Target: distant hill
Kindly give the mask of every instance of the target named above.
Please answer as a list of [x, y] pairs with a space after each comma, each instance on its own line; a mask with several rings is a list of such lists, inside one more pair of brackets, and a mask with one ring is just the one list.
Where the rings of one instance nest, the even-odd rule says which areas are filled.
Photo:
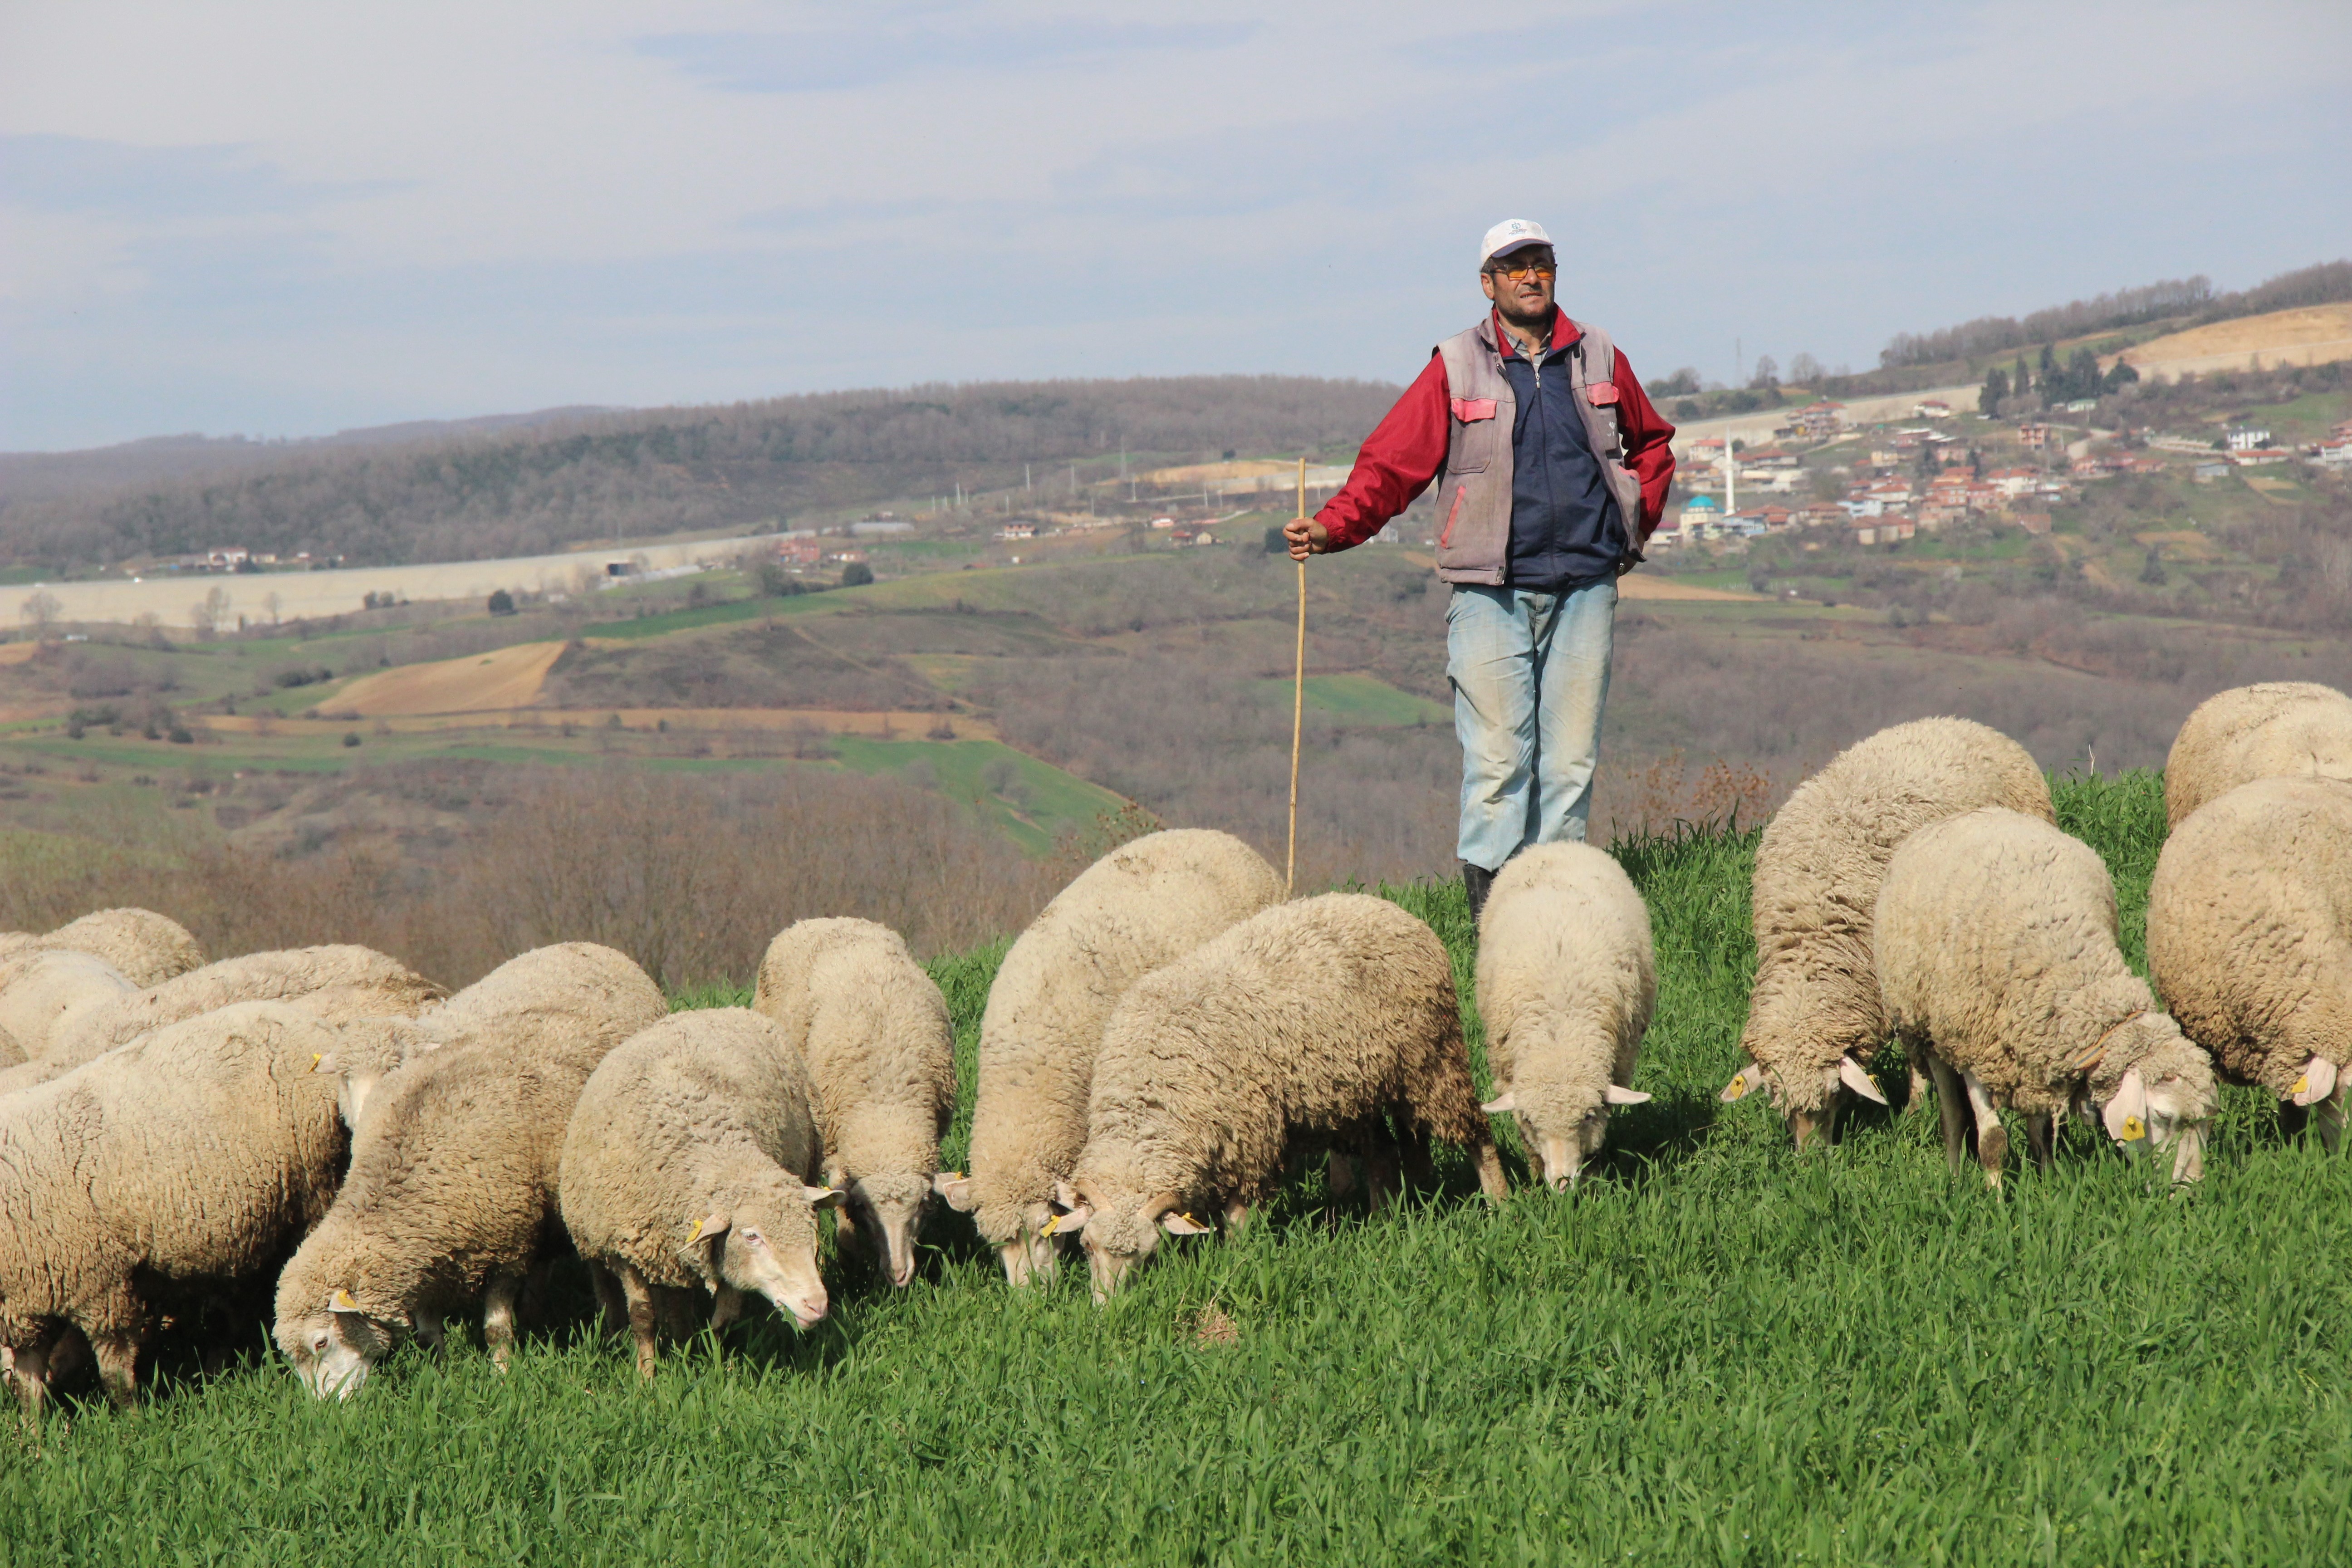
[[58, 571], [232, 545], [259, 552], [338, 555], [355, 565], [485, 559], [554, 551], [569, 544], [762, 526], [803, 511], [1035, 481], [1049, 486], [1072, 465], [1117, 463], [1120, 452], [1182, 460], [1353, 446], [1388, 407], [1398, 389], [1382, 384], [1270, 375], [984, 384], [814, 395], [731, 405], [615, 412], [576, 410], [355, 432], [321, 441], [278, 444], [169, 438], [88, 453], [0, 457], [0, 565]]

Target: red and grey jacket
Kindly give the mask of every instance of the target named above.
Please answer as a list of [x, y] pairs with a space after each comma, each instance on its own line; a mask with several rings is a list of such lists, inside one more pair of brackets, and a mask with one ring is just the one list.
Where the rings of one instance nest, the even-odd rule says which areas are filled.
[[[1437, 346], [1428, 365], [1362, 445], [1348, 482], [1317, 514], [1335, 552], [1362, 542], [1404, 510], [1443, 473], [1444, 477], [1438, 547], [1438, 574], [1451, 582], [1500, 584], [1507, 580], [1513, 489], [1516, 395], [1502, 364], [1500, 321], [1492, 311], [1481, 323]], [[1627, 565], [1638, 561], [1664, 509], [1675, 466], [1668, 443], [1675, 432], [1653, 406], [1628, 362], [1603, 332], [1558, 313], [1553, 327], [1553, 347], [1570, 352], [1575, 401], [1593, 453], [1628, 527]]]

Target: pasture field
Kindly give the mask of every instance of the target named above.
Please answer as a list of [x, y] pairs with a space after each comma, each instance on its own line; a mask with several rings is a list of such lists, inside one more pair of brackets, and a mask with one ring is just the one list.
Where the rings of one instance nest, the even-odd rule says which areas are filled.
[[[1244, 1237], [1173, 1246], [1106, 1310], [1088, 1301], [1080, 1267], [1038, 1293], [1013, 1295], [956, 1215], [934, 1220], [923, 1277], [895, 1296], [845, 1264], [829, 1321], [803, 1338], [764, 1319], [667, 1354], [656, 1384], [640, 1388], [624, 1346], [595, 1335], [572, 1274], [506, 1378], [475, 1348], [402, 1353], [350, 1405], [314, 1404], [247, 1325], [241, 1361], [205, 1377], [183, 1346], [134, 1415], [85, 1402], [0, 1458], [0, 1563], [2342, 1563], [2352, 1556], [2352, 1416], [2341, 1358], [2352, 1236], [2352, 1165], [2279, 1138], [2268, 1108], [2232, 1091], [2200, 1188], [2176, 1195], [2076, 1129], [2050, 1177], [2018, 1172], [2001, 1195], [1947, 1175], [1928, 1115], [1861, 1117], [1835, 1151], [1800, 1158], [1763, 1106], [1723, 1107], [1752, 958], [1745, 921], [1753, 833], [1700, 830], [1618, 846], [1653, 905], [1662, 965], [1661, 1010], [1636, 1080], [1657, 1100], [1620, 1113], [1602, 1165], [1572, 1200], [1527, 1191], [1490, 1212], [1458, 1168], [1444, 1190], [1376, 1219], [1303, 1184]], [[2155, 778], [2061, 781], [2061, 820], [2101, 848], [2118, 876], [2131, 953], [2163, 818]], [[968, 1103], [974, 1032], [1002, 945], [934, 963], [957, 1020]], [[1468, 983], [1469, 931], [1458, 884], [1389, 889], [1438, 927]], [[685, 1006], [739, 999], [723, 986], [677, 999]]]

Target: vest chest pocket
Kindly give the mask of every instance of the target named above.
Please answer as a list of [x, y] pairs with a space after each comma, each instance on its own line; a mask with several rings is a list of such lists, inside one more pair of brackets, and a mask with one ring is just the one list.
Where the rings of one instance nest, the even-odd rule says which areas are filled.
[[1447, 468], [1450, 473], [1463, 474], [1481, 472], [1489, 468], [1499, 454], [1502, 441], [1508, 439], [1507, 417], [1512, 406], [1492, 398], [1471, 399], [1455, 397], [1450, 400], [1452, 416]]

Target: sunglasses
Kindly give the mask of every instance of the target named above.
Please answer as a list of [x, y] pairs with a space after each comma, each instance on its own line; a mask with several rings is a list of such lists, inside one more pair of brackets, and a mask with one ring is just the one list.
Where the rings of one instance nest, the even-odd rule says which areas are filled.
[[1533, 278], [1540, 278], [1548, 280], [1557, 278], [1557, 262], [1498, 262], [1488, 268], [1490, 273], [1514, 283], [1525, 282]]

